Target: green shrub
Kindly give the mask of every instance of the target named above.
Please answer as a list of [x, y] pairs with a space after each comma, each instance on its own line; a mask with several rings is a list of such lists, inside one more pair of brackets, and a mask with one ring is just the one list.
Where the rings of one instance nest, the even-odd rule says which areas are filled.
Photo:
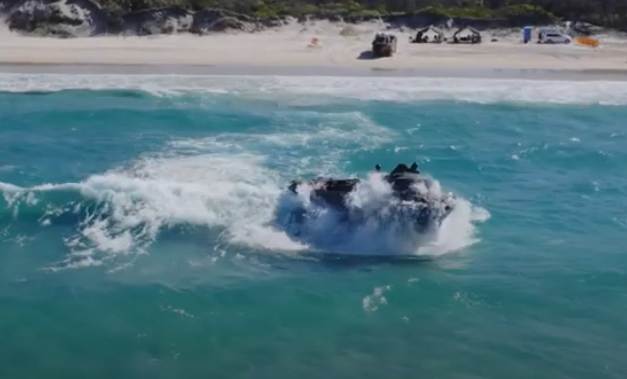
[[469, 18], [491, 18], [495, 17], [495, 11], [489, 8], [483, 7], [469, 7], [465, 8], [457, 7], [430, 6], [416, 11], [417, 14], [423, 14], [431, 16], [446, 18], [466, 17]]
[[556, 21], [557, 19], [553, 14], [538, 6], [529, 4], [521, 4], [504, 7], [498, 10], [496, 13], [498, 17], [505, 18], [516, 24], [544, 24]]
[[[374, 17], [412, 13], [443, 19], [463, 17], [468, 18], [505, 18], [516, 24], [550, 22], [556, 20], [555, 16], [540, 6], [531, 4], [522, 4], [503, 6], [508, 4], [509, 0], [503, 0], [501, 5], [498, 0], [489, 0], [490, 7], [479, 6], [477, 1], [469, 0], [460, 0], [456, 6], [445, 6], [435, 0], [363, 0], [182, 0], [99, 0], [100, 4], [107, 13], [117, 18], [124, 13], [146, 9], [170, 6], [177, 6], [196, 11], [209, 8], [216, 8], [249, 14], [259, 18], [267, 18], [290, 15], [297, 17], [308, 14], [315, 14], [333, 17], [352, 17], [356, 19], [363, 17]], [[426, 4], [436, 4], [425, 7]]]

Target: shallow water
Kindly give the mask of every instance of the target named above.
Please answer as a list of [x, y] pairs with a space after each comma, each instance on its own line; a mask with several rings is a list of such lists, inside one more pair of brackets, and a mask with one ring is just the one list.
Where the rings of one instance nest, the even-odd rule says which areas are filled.
[[[187, 77], [23, 75], [0, 75], [0, 206], [0, 377], [199, 377], [260, 378], [301, 376], [339, 378], [423, 377], [452, 378], [622, 378], [627, 369], [623, 314], [627, 309], [624, 238], [627, 221], [624, 198], [627, 191], [624, 120], [627, 116], [627, 92], [621, 83], [409, 78]], [[457, 207], [430, 244], [376, 223], [349, 231], [333, 216], [321, 217], [307, 240], [297, 239], [276, 219], [285, 205], [281, 193], [292, 178], [322, 175], [366, 177], [377, 162], [385, 169], [412, 161], [460, 199]], [[380, 185], [371, 179], [357, 197], [366, 206], [382, 199]]]

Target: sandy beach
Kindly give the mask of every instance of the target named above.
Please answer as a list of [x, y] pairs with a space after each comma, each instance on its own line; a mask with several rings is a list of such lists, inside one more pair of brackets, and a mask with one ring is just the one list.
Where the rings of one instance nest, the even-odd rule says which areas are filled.
[[[0, 64], [53, 64], [152, 65], [293, 66], [398, 69], [471, 69], [475, 68], [494, 69], [529, 69], [621, 71], [627, 69], [627, 41], [612, 36], [600, 36], [601, 46], [594, 48], [574, 44], [566, 45], [551, 45], [523, 44], [520, 30], [483, 32], [484, 43], [476, 45], [429, 44], [412, 44], [408, 41], [414, 30], [393, 30], [399, 39], [397, 54], [391, 58], [373, 59], [369, 57], [370, 43], [375, 33], [385, 30], [383, 25], [375, 23], [349, 26], [324, 22], [309, 25], [297, 24], [253, 34], [218, 34], [201, 37], [187, 34], [144, 37], [102, 37], [62, 39], [19, 36], [6, 30], [0, 31]], [[317, 44], [310, 44], [315, 37]]]

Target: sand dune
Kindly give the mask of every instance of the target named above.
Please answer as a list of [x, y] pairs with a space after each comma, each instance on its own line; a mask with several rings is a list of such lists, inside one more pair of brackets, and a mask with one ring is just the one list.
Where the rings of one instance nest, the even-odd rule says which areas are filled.
[[[218, 34], [202, 37], [190, 35], [174, 35], [147, 37], [101, 37], [61, 39], [17, 36], [5, 30], [0, 33], [0, 63], [75, 64], [104, 64], [257, 65], [363, 67], [388, 69], [401, 68], [518, 68], [581, 70], [627, 70], [627, 43], [615, 37], [601, 38], [601, 46], [596, 48], [574, 45], [552, 45], [522, 44], [520, 31], [506, 31], [494, 32], [498, 41], [492, 43], [490, 33], [484, 35], [484, 43], [479, 45], [423, 44], [409, 44], [409, 38], [413, 31], [394, 31], [399, 38], [398, 52], [393, 58], [371, 59], [367, 53], [374, 33], [384, 30], [383, 26], [376, 23], [349, 26], [321, 22], [310, 25], [296, 24], [255, 34]], [[309, 46], [313, 37], [319, 40], [317, 46]]]

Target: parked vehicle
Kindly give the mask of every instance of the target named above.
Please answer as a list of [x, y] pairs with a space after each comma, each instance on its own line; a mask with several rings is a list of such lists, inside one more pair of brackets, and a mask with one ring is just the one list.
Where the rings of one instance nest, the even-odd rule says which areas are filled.
[[546, 31], [540, 31], [538, 35], [538, 44], [568, 44], [572, 42], [572, 38], [571, 36], [555, 31], [550, 30]]

